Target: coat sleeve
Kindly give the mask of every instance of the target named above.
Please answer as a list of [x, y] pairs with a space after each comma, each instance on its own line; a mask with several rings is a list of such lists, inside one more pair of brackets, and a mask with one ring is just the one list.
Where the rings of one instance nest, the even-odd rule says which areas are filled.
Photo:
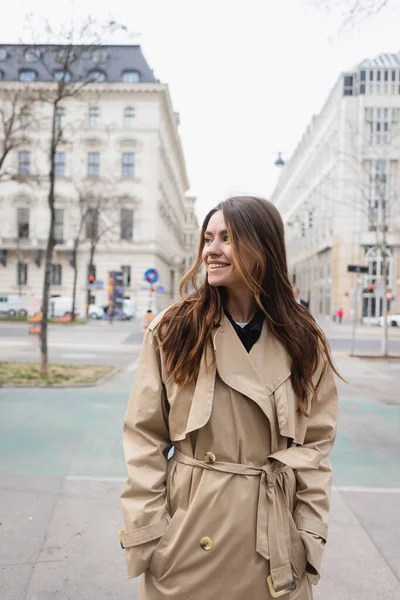
[[166, 394], [161, 377], [160, 356], [152, 332], [147, 329], [136, 370], [125, 416], [123, 432], [123, 445], [128, 477], [121, 495], [121, 499], [126, 529], [120, 531], [120, 542], [125, 551], [128, 574], [130, 578], [136, 577], [148, 569], [154, 551], [169, 522], [169, 518], [166, 495], [166, 477], [168, 452], [172, 445], [169, 438]]
[[321, 375], [317, 384], [317, 398], [312, 402], [309, 421], [304, 442], [303, 448], [315, 451], [320, 455], [319, 468], [303, 468], [295, 471], [297, 483], [297, 501], [294, 516], [295, 521], [306, 550], [308, 563], [307, 568], [307, 574], [310, 582], [314, 584], [318, 583], [320, 576], [320, 567], [325, 543], [327, 539], [328, 525], [327, 526], [332, 480], [332, 474], [330, 462], [328, 456], [332, 448], [336, 436], [338, 403], [337, 391], [333, 372], [328, 362], [325, 362]]

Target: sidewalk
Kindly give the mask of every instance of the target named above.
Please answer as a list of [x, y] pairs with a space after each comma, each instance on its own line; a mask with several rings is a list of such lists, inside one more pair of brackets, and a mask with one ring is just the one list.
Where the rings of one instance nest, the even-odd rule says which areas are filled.
[[[346, 321], [341, 324], [328, 319], [317, 319], [317, 322], [327, 335], [328, 337], [335, 338], [347, 338], [352, 336], [353, 328], [352, 322], [348, 322]], [[383, 328], [377, 325], [369, 325], [360, 323], [356, 323], [356, 337], [361, 337], [382, 338], [383, 334]], [[394, 339], [400, 339], [400, 327], [388, 327], [388, 337]]]

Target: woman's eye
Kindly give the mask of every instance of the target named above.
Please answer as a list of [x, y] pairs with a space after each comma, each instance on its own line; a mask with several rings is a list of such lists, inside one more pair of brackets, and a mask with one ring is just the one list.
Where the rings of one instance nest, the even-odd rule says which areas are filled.
[[206, 238], [204, 239], [205, 243], [206, 244], [210, 243], [211, 239], [210, 241], [210, 238]]
[[223, 242], [228, 242], [229, 244], [229, 236], [227, 235], [225, 235], [223, 239], [225, 241]]

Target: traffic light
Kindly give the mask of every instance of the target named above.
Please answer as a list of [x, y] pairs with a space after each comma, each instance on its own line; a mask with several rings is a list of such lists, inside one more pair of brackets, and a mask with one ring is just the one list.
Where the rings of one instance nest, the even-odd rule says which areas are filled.
[[364, 291], [365, 293], [372, 294], [374, 290], [374, 286], [372, 284], [368, 284], [365, 290]]
[[95, 282], [96, 278], [96, 267], [93, 265], [89, 265], [88, 268], [88, 284], [92, 284]]

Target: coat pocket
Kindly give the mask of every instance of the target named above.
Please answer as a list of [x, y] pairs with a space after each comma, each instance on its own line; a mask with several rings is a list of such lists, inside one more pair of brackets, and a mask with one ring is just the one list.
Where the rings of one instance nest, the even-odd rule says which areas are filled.
[[181, 508], [178, 507], [154, 551], [150, 562], [149, 569], [157, 579], [160, 579], [167, 568], [169, 563], [169, 559], [174, 550], [186, 512]]

